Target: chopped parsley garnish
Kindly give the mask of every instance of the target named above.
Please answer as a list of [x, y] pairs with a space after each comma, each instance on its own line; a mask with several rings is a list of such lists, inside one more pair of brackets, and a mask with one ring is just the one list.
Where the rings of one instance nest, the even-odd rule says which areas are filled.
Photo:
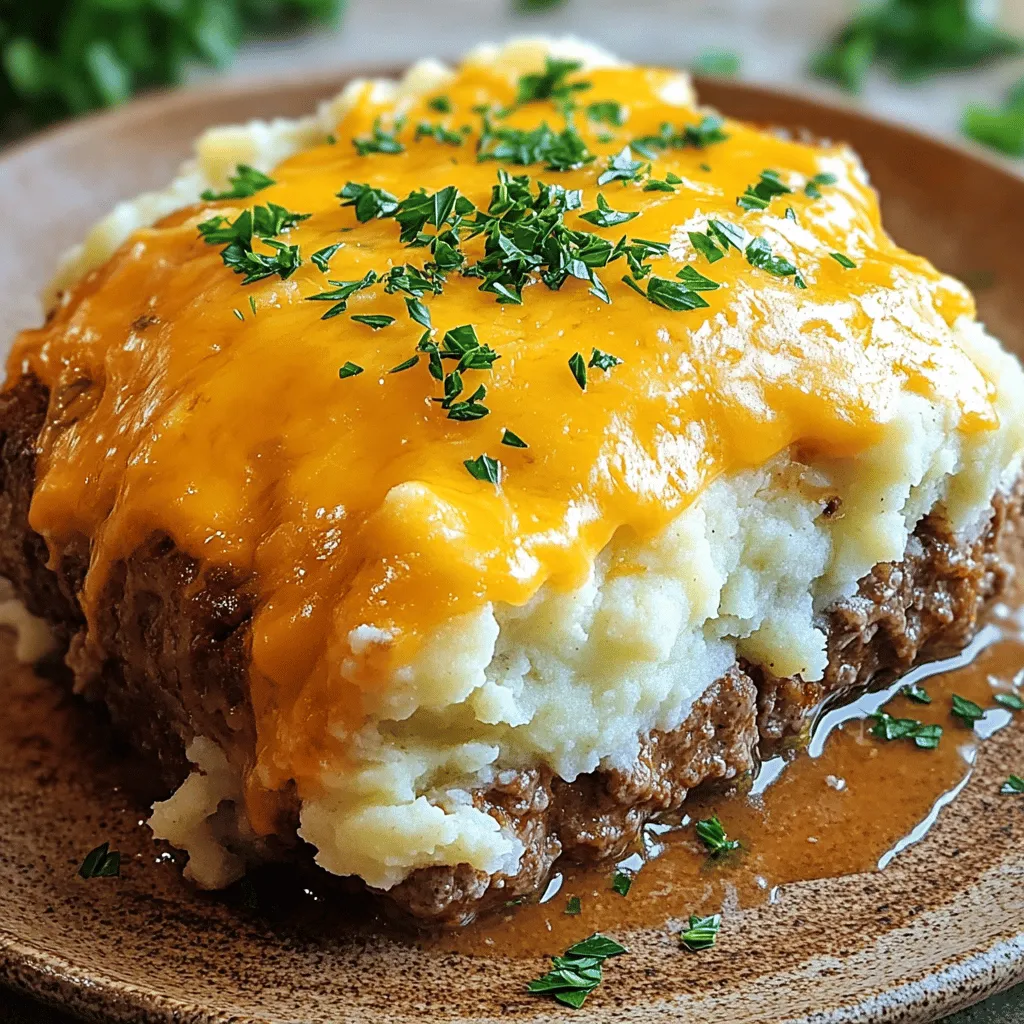
[[676, 276], [683, 281], [690, 290], [695, 291], [706, 291], [717, 290], [720, 286], [718, 283], [711, 280], [699, 273], [693, 266], [687, 265], [677, 272]]
[[797, 268], [785, 257], [774, 255], [767, 240], [761, 237], [755, 237], [747, 246], [744, 252], [749, 263], [756, 268], [762, 269], [774, 276], [781, 277], [797, 275]]
[[805, 183], [804, 191], [807, 196], [813, 199], [819, 199], [822, 197], [821, 186], [829, 186], [835, 184], [838, 180], [835, 175], [827, 172], [823, 172], [814, 175]]
[[679, 942], [683, 947], [692, 952], [697, 952], [708, 949], [715, 945], [721, 926], [721, 917], [718, 913], [708, 916], [689, 915], [689, 928], [679, 934]]
[[930, 696], [924, 688], [918, 684], [907, 684], [900, 688], [900, 694], [915, 702], [923, 704], [929, 704], [932, 702]]
[[452, 104], [450, 99], [445, 95], [439, 95], [431, 98], [427, 101], [427, 105], [430, 109], [440, 113], [450, 113], [452, 110]]
[[661, 125], [658, 134], [645, 136], [633, 140], [632, 147], [649, 159], [653, 159], [658, 152], [673, 148], [692, 148], [703, 149], [711, 145], [725, 141], [730, 137], [723, 129], [724, 121], [720, 116], [710, 115], [702, 118], [700, 122], [686, 125], [679, 131], [675, 131], [672, 125], [666, 122]]
[[708, 234], [690, 231], [688, 236], [695, 249], [699, 252], [707, 259], [709, 263], [713, 263], [725, 257], [725, 253]]
[[430, 311], [419, 299], [412, 297], [408, 297], [405, 301], [408, 314], [413, 321], [428, 329], [432, 328]]
[[376, 119], [370, 137], [354, 137], [352, 142], [358, 154], [364, 156], [371, 153], [392, 154], [404, 153], [404, 146], [397, 139], [397, 133], [401, 131], [403, 124], [400, 120], [395, 123], [391, 132], [387, 132], [383, 130], [380, 117]]
[[943, 731], [941, 725], [927, 725], [917, 720], [906, 718], [895, 718], [884, 712], [879, 712], [867, 717], [874, 723], [870, 730], [871, 734], [887, 741], [906, 739], [912, 740], [916, 746], [922, 749], [935, 749], [939, 744]]
[[228, 190], [220, 192], [212, 190], [207, 190], [200, 194], [203, 201], [216, 201], [251, 197], [258, 192], [275, 184], [275, 180], [265, 174], [246, 164], [238, 164], [236, 170], [236, 174], [227, 178], [231, 186]]
[[599, 934], [595, 934], [569, 948], [563, 955], [552, 958], [553, 969], [540, 978], [529, 983], [527, 989], [530, 993], [552, 995], [558, 1002], [576, 1009], [581, 1007], [590, 993], [594, 991], [602, 979], [602, 965], [605, 960], [629, 952], [626, 948], [611, 939]]
[[587, 374], [586, 365], [582, 355], [578, 352], [575, 352], [568, 361], [569, 367], [575, 379], [581, 390], [585, 391], [587, 387]]
[[419, 360], [419, 356], [417, 353], [389, 370], [389, 374], [392, 374], [401, 372], [411, 368], [418, 364]]
[[587, 115], [591, 120], [617, 127], [624, 125], [626, 121], [626, 110], [620, 103], [613, 101], [599, 101], [587, 105]]
[[1016, 693], [1008, 692], [999, 692], [994, 695], [994, 701], [1013, 711], [1020, 711], [1024, 710], [1024, 701]]
[[389, 326], [396, 322], [396, 318], [389, 315], [373, 315], [360, 314], [350, 316], [354, 322], [360, 323], [370, 327], [375, 331]]
[[507, 446], [516, 448], [525, 449], [529, 447], [527, 443], [516, 434], [507, 428], [503, 428], [501, 443]]
[[347, 310], [347, 301], [355, 292], [369, 287], [377, 282], [377, 274], [371, 270], [361, 280], [345, 281], [328, 280], [328, 284], [336, 286], [332, 289], [307, 297], [307, 301], [330, 301], [336, 303], [320, 319], [325, 320], [330, 319]]
[[1004, 795], [1009, 795], [1024, 794], [1024, 779], [1017, 775], [1011, 774], [1003, 784], [1000, 789], [1000, 793]]
[[430, 124], [426, 122], [420, 122], [417, 126], [414, 140], [418, 141], [423, 138], [432, 138], [440, 143], [453, 146], [462, 146], [465, 136], [460, 132], [449, 129], [440, 124]]
[[785, 213], [785, 218], [795, 223], [798, 223], [796, 212], [792, 206], [787, 206]]
[[632, 877], [628, 874], [618, 870], [613, 876], [611, 888], [622, 897], [627, 896], [632, 885]]
[[[674, 193], [675, 189], [674, 184], [668, 181], [667, 178], [663, 180], [649, 177], [644, 186], [643, 191], [648, 192], [656, 191]], [[679, 183], [677, 178], [676, 184]]]
[[87, 854], [78, 870], [78, 874], [84, 879], [107, 877], [117, 877], [120, 873], [120, 862], [121, 856], [119, 852], [109, 850], [109, 842], [104, 842]]
[[839, 252], [830, 252], [829, 256], [846, 269], [855, 269], [857, 265], [854, 261], [844, 254]]
[[953, 716], [959, 719], [964, 726], [973, 729], [974, 723], [984, 717], [984, 710], [976, 703], [955, 694], [952, 697], [952, 705], [951, 712]]
[[605, 371], [610, 371], [613, 367], [622, 363], [621, 359], [609, 353], [604, 352], [596, 348], [593, 348], [591, 357], [587, 365], [591, 368], [596, 368]]
[[699, 820], [696, 825], [696, 834], [712, 857], [738, 849], [740, 845], [739, 840], [729, 840], [725, 829], [716, 814], [710, 818]]
[[582, 62], [575, 60], [561, 60], [548, 55], [545, 59], [545, 70], [541, 73], [532, 73], [521, 76], [518, 82], [517, 103], [524, 103], [552, 99], [568, 100], [573, 92], [591, 89], [591, 83], [583, 81], [573, 82], [566, 82], [567, 76], [581, 68]]
[[657, 306], [673, 311], [687, 311], [709, 307], [707, 301], [699, 294], [684, 283], [656, 276], [652, 276], [648, 282], [646, 292], [627, 277], [623, 278], [624, 282]]
[[582, 908], [580, 896], [572, 896], [568, 900], [564, 913], [571, 916], [580, 915]]
[[491, 458], [484, 453], [475, 459], [465, 460], [464, 465], [471, 476], [478, 480], [488, 482], [496, 486], [500, 484], [502, 475], [502, 467], [499, 461]]
[[630, 146], [627, 145], [617, 154], [609, 158], [606, 169], [600, 174], [597, 180], [597, 185], [603, 185], [616, 180], [630, 181], [636, 179], [641, 169], [644, 165], [642, 161], [634, 160]]
[[749, 211], [766, 209], [774, 197], [785, 194], [790, 194], [793, 190], [782, 182], [777, 172], [766, 168], [761, 172], [759, 180], [756, 184], [747, 187], [743, 195], [737, 198], [737, 204], [744, 209]]
[[348, 360], [339, 370], [339, 378], [342, 379], [358, 375], [364, 372], [362, 367]]
[[367, 184], [348, 182], [336, 196], [346, 201], [342, 203], [343, 207], [354, 206], [357, 219], [362, 223], [378, 217], [386, 218], [392, 216], [398, 208], [398, 198], [383, 189], [373, 188]]
[[717, 219], [708, 219], [708, 232], [722, 248], [726, 252], [730, 246], [739, 250], [744, 250], [750, 237], [742, 227], [735, 225], [730, 222]]
[[[298, 246], [290, 246], [272, 237], [290, 229], [311, 215], [294, 213], [272, 202], [266, 206], [257, 206], [242, 212], [233, 223], [222, 216], [217, 216], [198, 225], [200, 236], [209, 244], [226, 244], [221, 253], [223, 264], [238, 274], [243, 275], [242, 285], [246, 285], [276, 274], [284, 281], [302, 264]], [[253, 248], [254, 235], [274, 251], [270, 254], [256, 252]]]
[[233, 313], [237, 319], [244, 322], [244, 315], [241, 311], [234, 307]]
[[[446, 399], [442, 401], [442, 406], [448, 410], [448, 418], [460, 422], [466, 422], [480, 419], [489, 414], [490, 410], [481, 403], [486, 396], [486, 387], [481, 383], [468, 399], [459, 401], [450, 401]], [[452, 377], [458, 376], [458, 371], [453, 371]], [[459, 385], [461, 392], [461, 381]]]
[[577, 168], [596, 159], [588, 149], [582, 137], [570, 124], [560, 132], [555, 132], [545, 122], [533, 130], [526, 130], [507, 127], [496, 127], [485, 117], [482, 131], [477, 148], [477, 160], [492, 160], [521, 165], [544, 163], [549, 170], [565, 171]]
[[343, 243], [337, 243], [314, 252], [311, 256], [310, 259], [313, 264], [324, 273], [329, 272], [329, 262], [336, 252], [342, 247]]
[[255, 297], [253, 295], [249, 295], [249, 306], [254, 317], [257, 313], [257, 305]]
[[603, 194], [599, 192], [597, 196], [597, 209], [586, 213], [580, 214], [580, 218], [599, 227], [609, 227], [630, 221], [638, 216], [638, 212], [615, 211], [608, 203]]

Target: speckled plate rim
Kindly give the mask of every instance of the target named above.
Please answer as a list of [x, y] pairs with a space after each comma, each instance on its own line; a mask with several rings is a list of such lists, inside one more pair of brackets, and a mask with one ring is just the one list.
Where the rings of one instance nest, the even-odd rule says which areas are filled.
[[[49, 148], [59, 157], [84, 139], [107, 133], [143, 133], [156, 119], [174, 119], [188, 112], [244, 102], [254, 110], [267, 109], [267, 116], [295, 116], [310, 110], [309, 96], [329, 97], [348, 79], [364, 75], [394, 75], [396, 68], [370, 65], [269, 81], [247, 81], [154, 94], [116, 110], [98, 113], [42, 132], [6, 150], [0, 157], [0, 188], [18, 162]], [[0, 924], [0, 981], [65, 1010], [102, 1019], [210, 1023], [230, 1020], [260, 1020], [193, 1004], [111, 974], [81, 970], [68, 958], [25, 942]], [[1024, 913], [1020, 931], [913, 976], [899, 984], [844, 1004], [786, 1020], [794, 1024], [932, 1020], [1009, 987], [1024, 978]], [[698, 80], [702, 100], [735, 116], [794, 124], [794, 118], [773, 117], [772, 109], [805, 110], [810, 121], [830, 118], [908, 139], [938, 160], [968, 161], [984, 168], [1024, 200], [1024, 183], [1011, 164], [967, 144], [944, 143], [913, 129], [864, 114], [852, 104], [823, 99], [819, 90], [807, 95], [717, 79]], [[1018, 879], [1024, 870], [1024, 861], [1009, 868]], [[91, 220], [105, 211], [102, 203], [88, 212]], [[546, 1007], [538, 1010], [538, 1018], [551, 1019]], [[672, 999], [661, 1005], [671, 1017]], [[21, 324], [7, 323], [9, 334]], [[62, 247], [76, 239], [63, 238]]]

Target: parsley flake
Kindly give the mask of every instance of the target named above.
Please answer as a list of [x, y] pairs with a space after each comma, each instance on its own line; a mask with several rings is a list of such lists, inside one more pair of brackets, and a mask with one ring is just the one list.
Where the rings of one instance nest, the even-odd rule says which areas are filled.
[[609, 158], [607, 168], [598, 176], [597, 185], [603, 185], [616, 180], [630, 181], [637, 179], [644, 162], [634, 160], [630, 146], [627, 145], [617, 154]]
[[857, 265], [854, 261], [844, 254], [839, 252], [830, 252], [829, 256], [846, 269], [855, 269]]
[[311, 262], [324, 273], [329, 272], [329, 261], [338, 250], [342, 247], [343, 243], [337, 243], [314, 252], [310, 257]]
[[599, 227], [609, 227], [630, 221], [638, 216], [638, 212], [626, 212], [613, 210], [601, 192], [597, 194], [597, 209], [586, 213], [580, 214], [580, 218]]
[[395, 123], [391, 132], [383, 131], [381, 119], [377, 118], [374, 123], [371, 135], [367, 137], [356, 137], [351, 140], [359, 156], [365, 156], [372, 153], [391, 154], [396, 154], [404, 152], [404, 147], [398, 140], [396, 136], [403, 126], [401, 119]]
[[530, 446], [516, 434], [507, 428], [503, 428], [501, 443], [507, 446], [516, 448], [525, 449]]
[[109, 851], [109, 842], [103, 842], [87, 854], [78, 870], [78, 874], [84, 879], [107, 877], [117, 877], [120, 873], [120, 851]]
[[398, 208], [398, 198], [383, 189], [373, 188], [367, 184], [361, 184], [349, 181], [336, 197], [346, 200], [341, 206], [345, 207], [350, 206], [354, 207], [357, 219], [362, 223], [377, 218], [384, 218], [392, 216]]
[[582, 356], [579, 352], [575, 352], [570, 358], [568, 362], [569, 367], [577, 383], [582, 391], [586, 391], [587, 385], [587, 378], [586, 365]]
[[631, 876], [625, 872], [621, 871], [617, 871], [613, 877], [611, 887], [618, 894], [623, 897], [627, 896], [631, 888], [633, 880]]
[[464, 465], [471, 476], [475, 479], [490, 483], [496, 486], [500, 485], [502, 474], [502, 466], [499, 461], [491, 458], [484, 453], [475, 459], [464, 460]]
[[545, 59], [545, 70], [541, 73], [532, 73], [521, 76], [518, 81], [517, 104], [552, 99], [568, 99], [573, 92], [582, 91], [591, 88], [591, 83], [583, 81], [570, 83], [566, 81], [567, 76], [582, 68], [582, 62], [577, 60], [564, 60], [555, 58], [548, 55]]
[[721, 917], [718, 913], [708, 916], [689, 915], [689, 928], [679, 934], [679, 943], [690, 952], [697, 952], [711, 948], [715, 945], [721, 926]]
[[1020, 711], [1024, 710], [1024, 702], [1018, 694], [1010, 692], [999, 692], [994, 695], [994, 700], [1003, 706], [1013, 711]]
[[450, 99], [445, 95], [439, 95], [431, 98], [427, 101], [427, 105], [430, 109], [440, 113], [450, 113], [452, 110], [452, 104]]
[[408, 297], [405, 301], [407, 311], [411, 319], [425, 328], [430, 329], [432, 325], [431, 320], [430, 311], [419, 299], [412, 297]]
[[690, 290], [695, 291], [706, 291], [717, 290], [720, 286], [718, 283], [711, 280], [699, 273], [693, 266], [687, 265], [677, 272], [677, 277], [683, 281]]
[[201, 199], [205, 201], [214, 201], [247, 198], [266, 188], [276, 184], [275, 180], [265, 174], [246, 164], [239, 164], [236, 168], [236, 174], [227, 178], [231, 187], [227, 190], [219, 192], [212, 190], [207, 190], [201, 193]]
[[782, 182], [777, 172], [766, 168], [761, 172], [759, 180], [756, 184], [747, 187], [743, 195], [737, 198], [737, 204], [747, 211], [764, 210], [769, 206], [771, 200], [777, 196], [792, 193], [792, 189]]
[[1024, 794], [1024, 779], [1017, 775], [1011, 774], [1003, 784], [1000, 789], [1000, 793], [1004, 795], [1011, 795]]
[[581, 898], [578, 896], [572, 896], [568, 899], [564, 914], [571, 916], [579, 915], [582, 909]]
[[426, 122], [420, 122], [417, 126], [415, 137], [416, 141], [426, 138], [432, 138], [440, 143], [452, 146], [462, 146], [464, 139], [463, 134], [444, 127], [440, 124], [430, 124]]
[[587, 108], [587, 115], [591, 120], [617, 127], [624, 125], [626, 121], [626, 110], [620, 103], [613, 101], [600, 101], [589, 104]]
[[588, 996], [601, 983], [603, 961], [627, 953], [627, 949], [615, 941], [600, 934], [595, 934], [566, 950], [563, 956], [552, 957], [553, 969], [540, 978], [530, 982], [527, 987], [529, 993], [552, 995], [557, 1001], [574, 1009], [580, 1008]]
[[339, 378], [344, 379], [358, 375], [364, 372], [362, 367], [348, 360], [339, 370]]
[[604, 352], [596, 348], [593, 348], [591, 357], [587, 365], [591, 368], [596, 368], [605, 371], [609, 371], [614, 367], [622, 363], [621, 359], [609, 353]]
[[[672, 311], [687, 311], [709, 307], [707, 301], [699, 294], [684, 283], [655, 276], [651, 276], [645, 293], [637, 286], [633, 285], [634, 289], [645, 295], [647, 299], [656, 305]], [[627, 284], [631, 283], [628, 279], [624, 279]]]
[[332, 289], [307, 297], [307, 301], [331, 301], [335, 303], [320, 319], [324, 320], [330, 319], [344, 312], [347, 308], [347, 302], [351, 295], [358, 291], [370, 287], [378, 281], [376, 273], [371, 270], [361, 280], [345, 281], [328, 280], [328, 284], [336, 286]]
[[725, 257], [725, 253], [719, 247], [709, 234], [691, 231], [687, 233], [693, 247], [707, 259], [709, 263], [713, 263]]
[[973, 729], [974, 723], [984, 717], [984, 710], [976, 703], [954, 693], [952, 697], [952, 705], [951, 712], [953, 716], [959, 719], [964, 726]]
[[867, 717], [874, 723], [870, 730], [871, 734], [887, 741], [911, 739], [917, 747], [923, 749], [935, 749], [939, 744], [943, 731], [941, 725], [926, 725], [918, 720], [906, 718], [895, 718], [883, 711]]
[[818, 199], [822, 198], [821, 186], [827, 186], [834, 185], [838, 179], [833, 173], [823, 172], [814, 175], [808, 180], [804, 187], [804, 191], [807, 196], [813, 199]]
[[724, 853], [738, 849], [741, 843], [737, 840], [729, 840], [725, 829], [716, 814], [710, 818], [699, 820], [696, 825], [696, 834], [712, 857], [716, 857]]
[[391, 374], [402, 372], [413, 367], [419, 363], [419, 356], [417, 353], [389, 370], [388, 373]]
[[748, 262], [753, 266], [763, 270], [776, 277], [792, 276], [798, 273], [794, 264], [784, 257], [774, 255], [767, 240], [761, 237], [754, 237], [744, 251]]
[[900, 694], [909, 699], [915, 702], [923, 704], [930, 704], [932, 701], [930, 696], [924, 688], [918, 684], [908, 684], [900, 687]]

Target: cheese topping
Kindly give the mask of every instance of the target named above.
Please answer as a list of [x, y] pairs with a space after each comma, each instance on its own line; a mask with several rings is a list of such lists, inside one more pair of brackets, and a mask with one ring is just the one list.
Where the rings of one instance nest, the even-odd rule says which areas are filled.
[[[853, 456], [877, 441], [901, 394], [912, 393], [939, 405], [965, 435], [997, 428], [991, 382], [953, 338], [951, 324], [974, 311], [966, 290], [894, 244], [881, 227], [878, 204], [855, 157], [843, 147], [807, 144], [676, 104], [674, 72], [633, 68], [558, 69], [532, 87], [507, 68], [469, 60], [439, 92], [385, 103], [370, 84], [337, 126], [336, 138], [285, 160], [253, 196], [205, 201], [135, 233], [106, 264], [70, 289], [45, 327], [23, 333], [9, 361], [9, 376], [32, 371], [51, 389], [51, 414], [41, 439], [31, 524], [56, 549], [82, 535], [93, 545], [82, 605], [90, 620], [113, 565], [157, 531], [197, 559], [252, 577], [260, 599], [253, 622], [251, 685], [260, 748], [249, 795], [296, 780], [300, 795], [346, 757], [346, 742], [380, 700], [379, 689], [445, 621], [492, 603], [523, 605], [543, 586], [578, 588], [616, 531], [655, 536], [721, 475], [756, 467], [789, 448], [826, 458]], [[571, 256], [488, 221], [508, 209], [492, 194], [503, 171], [529, 180], [505, 185], [535, 208], [561, 204], [552, 222], [578, 233]], [[230, 264], [230, 224], [258, 205], [272, 221], [250, 249], [279, 269], [248, 284]], [[453, 186], [461, 199], [427, 203], [428, 218], [403, 242], [394, 204], [423, 189], [429, 198]], [[437, 290], [395, 286], [394, 268], [448, 265], [427, 275]], [[561, 134], [570, 153], [536, 161], [540, 125]], [[473, 337], [493, 355], [464, 356]], [[528, 277], [520, 293], [507, 285], [517, 270]], [[521, 200], [515, 217], [532, 224]]]

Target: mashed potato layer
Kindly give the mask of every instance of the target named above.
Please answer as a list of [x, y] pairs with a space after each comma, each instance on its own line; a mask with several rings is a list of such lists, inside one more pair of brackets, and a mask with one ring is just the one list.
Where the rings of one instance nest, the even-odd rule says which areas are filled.
[[[923, 516], [937, 506], [965, 536], [984, 528], [994, 494], [1017, 478], [1024, 444], [1024, 377], [1019, 366], [974, 320], [961, 288], [892, 247], [892, 287], [862, 301], [861, 316], [878, 324], [864, 335], [881, 348], [904, 345], [904, 332], [940, 341], [936, 365], [897, 383], [864, 379], [864, 391], [878, 399], [870, 437], [825, 449], [797, 430], [782, 448], [715, 475], [653, 531], [646, 520], [618, 526], [576, 575], [546, 580], [519, 600], [485, 599], [431, 624], [413, 647], [401, 647], [388, 617], [352, 621], [320, 652], [338, 683], [358, 690], [360, 715], [329, 706], [326, 734], [344, 755], [323, 757], [300, 781], [300, 831], [325, 869], [387, 890], [419, 867], [465, 863], [487, 872], [514, 872], [523, 848], [472, 800], [504, 769], [546, 765], [567, 781], [599, 767], [630, 767], [643, 735], [678, 727], [703, 691], [742, 657], [779, 675], [819, 680], [827, 662], [820, 615], [878, 562], [902, 558], [909, 536]], [[196, 157], [166, 191], [120, 205], [66, 260], [54, 285], [54, 297], [106, 262], [134, 233], [197, 201], [204, 189], [223, 189], [239, 163], [270, 173], [283, 160], [321, 145], [360, 103], [401, 113], [451, 84], [457, 72], [427, 61], [398, 82], [354, 82], [310, 119], [214, 129], [199, 140]], [[153, 812], [154, 833], [191, 852], [190, 874], [202, 885], [223, 886], [244, 869], [224, 845], [254, 836], [244, 809], [243, 765], [200, 736], [188, 748], [197, 773]], [[387, 492], [382, 534], [424, 520], [423, 544], [458, 526], [458, 508], [413, 475]], [[619, 66], [609, 57], [581, 44], [526, 41], [474, 53], [468, 67], [498, 68], [512, 77], [541, 72], [546, 54], [582, 61], [582, 70]], [[847, 249], [860, 261], [875, 243], [861, 223], [868, 202], [863, 173], [852, 154], [834, 149], [822, 156], [821, 184], [838, 180], [849, 208], [830, 207], [824, 216], [849, 216]], [[771, 199], [757, 222], [775, 257], [798, 258], [819, 243], [808, 224], [786, 214], [786, 200]], [[745, 337], [788, 312], [753, 304], [724, 314], [732, 342], [721, 358], [741, 361]], [[711, 278], [716, 267], [701, 262], [692, 235], [708, 230], [709, 216], [698, 208], [672, 231], [671, 256]], [[658, 87], [666, 109], [690, 110], [695, 103], [685, 76], [664, 75]], [[255, 776], [271, 792], [281, 784], [280, 764], [263, 762]], [[665, 423], [664, 445], [682, 443], [694, 423]], [[927, 311], [916, 288], [923, 277], [942, 295]], [[783, 373], [781, 352], [757, 367], [764, 380]], [[276, 700], [273, 686], [260, 690], [257, 716]], [[814, 189], [814, 178], [807, 173], [791, 182], [793, 192]], [[588, 324], [580, 323], [578, 347], [589, 350]], [[609, 183], [604, 190], [614, 209], [624, 201]], [[572, 512], [586, 520], [585, 487]], [[237, 809], [235, 826], [224, 826], [225, 806]], [[532, 571], [526, 554], [508, 573]], [[694, 351], [711, 337], [696, 331]], [[509, 307], [494, 305], [492, 317], [505, 316]], [[838, 515], [821, 515], [838, 498]], [[799, 337], [807, 321], [788, 324]]]

